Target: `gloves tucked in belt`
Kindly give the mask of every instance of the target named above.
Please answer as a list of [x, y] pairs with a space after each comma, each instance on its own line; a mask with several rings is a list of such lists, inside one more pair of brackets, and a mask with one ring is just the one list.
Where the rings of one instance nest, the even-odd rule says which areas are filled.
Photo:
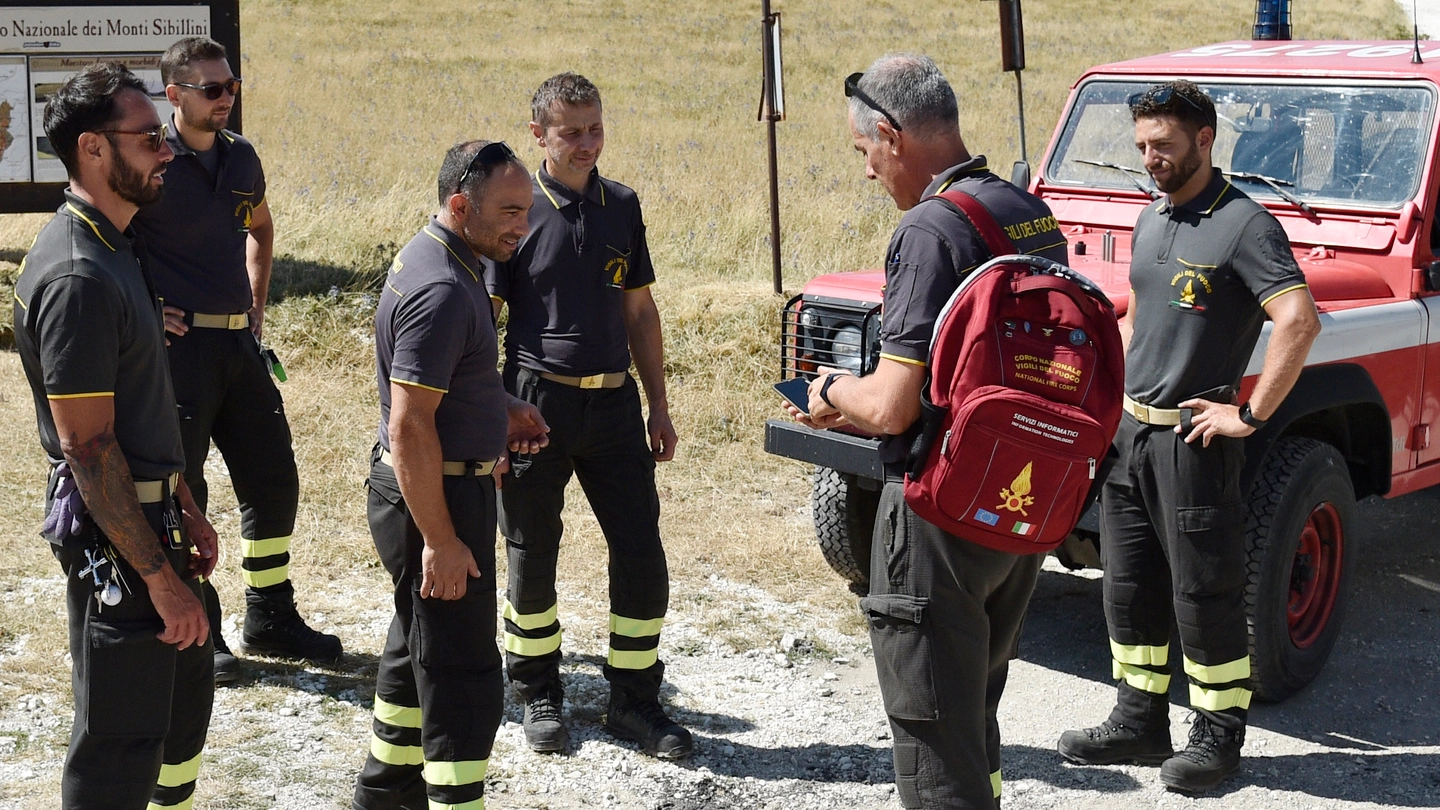
[[65, 462], [61, 462], [54, 471], [56, 482], [49, 511], [42, 526], [42, 535], [56, 545], [64, 545], [66, 541], [81, 534], [87, 515], [87, 509], [72, 473]]

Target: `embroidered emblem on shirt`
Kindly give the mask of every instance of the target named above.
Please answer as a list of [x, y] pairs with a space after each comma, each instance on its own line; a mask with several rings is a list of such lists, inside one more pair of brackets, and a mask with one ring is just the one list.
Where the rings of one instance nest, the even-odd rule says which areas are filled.
[[1171, 307], [1187, 311], [1202, 312], [1208, 308], [1203, 302], [1203, 296], [1208, 296], [1214, 292], [1209, 276], [1205, 271], [1213, 271], [1215, 266], [1193, 264], [1177, 258], [1177, 260], [1184, 268], [1172, 277], [1171, 286], [1175, 296], [1168, 302]]

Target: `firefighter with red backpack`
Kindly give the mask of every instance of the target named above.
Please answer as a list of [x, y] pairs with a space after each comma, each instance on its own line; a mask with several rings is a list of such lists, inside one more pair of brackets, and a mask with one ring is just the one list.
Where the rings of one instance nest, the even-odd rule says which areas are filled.
[[880, 686], [894, 737], [894, 760], [899, 797], [905, 808], [998, 808], [1000, 789], [1000, 744], [996, 710], [1043, 555], [1007, 553], [956, 537], [917, 515], [906, 503], [903, 480], [906, 459], [919, 429], [930, 344], [938, 315], [965, 276], [995, 254], [964, 213], [944, 200], [928, 199], [947, 189], [964, 190], [1013, 237], [1015, 251], [1065, 262], [1067, 245], [1045, 203], [990, 173], [983, 157], [970, 155], [959, 132], [957, 103], [951, 87], [929, 57], [889, 54], [844, 82], [855, 149], [865, 155], [867, 178], [879, 180], [904, 214], [887, 250], [880, 362], [874, 372], [861, 378], [826, 369], [810, 386], [809, 415], [790, 410], [800, 422], [821, 429], [849, 423], [884, 437], [881, 454], [887, 465], [871, 565], [871, 593], [859, 602], [869, 622]]

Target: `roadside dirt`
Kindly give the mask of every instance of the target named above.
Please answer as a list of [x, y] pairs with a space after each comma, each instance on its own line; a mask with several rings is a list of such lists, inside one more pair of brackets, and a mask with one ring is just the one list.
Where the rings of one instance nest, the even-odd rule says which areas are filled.
[[[1355, 567], [1345, 633], [1322, 677], [1287, 703], [1254, 708], [1243, 770], [1209, 797], [1189, 798], [1161, 790], [1153, 767], [1081, 768], [1062, 764], [1053, 747], [1061, 731], [1101, 720], [1112, 701], [1098, 578], [1063, 571], [1051, 560], [1042, 574], [1003, 708], [1006, 808], [1219, 807], [1244, 810], [1396, 807], [1440, 808], [1440, 491], [1360, 505], [1353, 547]], [[896, 810], [887, 730], [865, 636], [851, 618], [787, 605], [758, 590], [713, 576], [706, 582], [677, 582], [663, 647], [668, 664], [666, 697], [676, 717], [695, 731], [698, 755], [681, 763], [656, 762], [599, 729], [607, 692], [600, 670], [600, 604], [566, 625], [574, 654], [566, 660], [571, 752], [544, 756], [526, 750], [513, 701], [491, 760], [487, 806], [494, 810], [882, 808]], [[334, 669], [298, 668], [274, 662], [253, 662], [244, 686], [220, 690], [196, 807], [284, 809], [345, 807], [367, 744], [375, 657], [388, 619], [383, 584], [373, 571], [361, 571], [343, 583], [359, 611], [311, 617], [316, 624], [341, 632], [353, 653]], [[0, 809], [53, 807], [69, 721], [69, 694], [26, 695], [0, 709]], [[738, 650], [710, 630], [717, 609], [767, 629], [771, 642]], [[48, 606], [58, 603], [59, 578], [25, 580], [0, 598]], [[1182, 742], [1186, 727], [1182, 679], [1176, 678], [1172, 734]]]

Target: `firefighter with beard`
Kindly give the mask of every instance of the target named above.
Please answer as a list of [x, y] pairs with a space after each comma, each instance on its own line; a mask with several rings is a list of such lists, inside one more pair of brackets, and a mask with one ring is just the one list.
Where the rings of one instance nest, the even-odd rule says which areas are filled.
[[[1101, 725], [1063, 733], [1058, 751], [1070, 762], [1094, 765], [1128, 762], [1160, 765], [1160, 780], [1169, 788], [1190, 793], [1208, 790], [1238, 767], [1252, 689], [1245, 608], [1246, 556], [1240, 474], [1244, 464], [1244, 440], [1277, 410], [1298, 377], [1320, 326], [1315, 306], [1283, 230], [1273, 215], [1235, 188], [1212, 163], [1217, 117], [1213, 101], [1195, 84], [1182, 80], [1156, 86], [1129, 98], [1137, 147], [1156, 186], [1167, 195], [1142, 211], [1133, 233], [1130, 304], [1120, 329], [1126, 352], [1124, 413], [1114, 445], [1120, 457], [1103, 490], [1101, 516], [1105, 608], [1118, 690], [1116, 707]], [[1172, 751], [1168, 713], [1170, 626], [1178, 625], [1194, 719], [1186, 748]], [[1274, 323], [1262, 371], [1248, 402], [1236, 402], [1236, 392], [1267, 316]]]

